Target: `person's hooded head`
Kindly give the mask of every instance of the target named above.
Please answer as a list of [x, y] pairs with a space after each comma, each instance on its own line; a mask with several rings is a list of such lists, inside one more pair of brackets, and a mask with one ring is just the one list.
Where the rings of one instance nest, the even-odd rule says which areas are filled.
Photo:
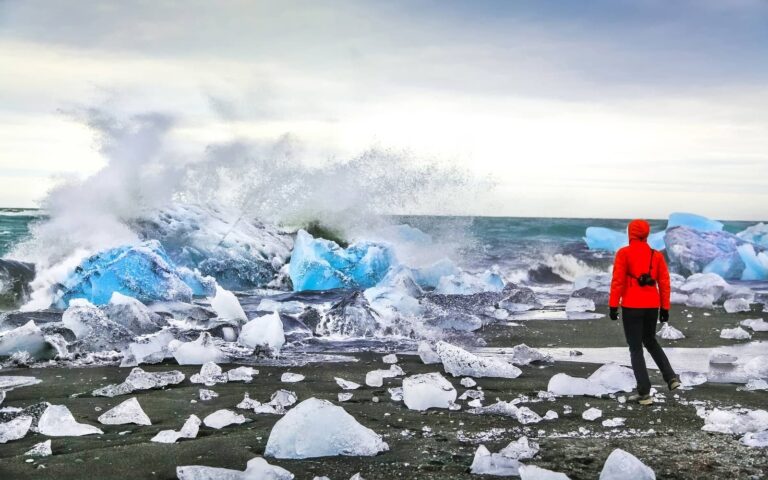
[[646, 241], [650, 233], [650, 226], [648, 222], [644, 220], [640, 219], [636, 219], [631, 221], [628, 225], [627, 229], [629, 241], [636, 240], [642, 241]]

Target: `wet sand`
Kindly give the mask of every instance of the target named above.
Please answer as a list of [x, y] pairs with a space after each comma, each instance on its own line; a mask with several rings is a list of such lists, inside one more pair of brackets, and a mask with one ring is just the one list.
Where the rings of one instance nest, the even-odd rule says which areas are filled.
[[[688, 391], [677, 391], [677, 399], [662, 387], [659, 373], [651, 372], [652, 381], [665, 395], [665, 402], [649, 407], [634, 406], [631, 410], [612, 398], [567, 397], [525, 404], [540, 415], [551, 409], [561, 418], [523, 426], [512, 418], [468, 414], [465, 401], [458, 412], [431, 410], [425, 413], [408, 410], [401, 402], [392, 402], [385, 388], [401, 385], [401, 379], [385, 379], [384, 387], [355, 389], [353, 399], [341, 405], [360, 422], [385, 437], [391, 449], [375, 457], [331, 457], [301, 460], [267, 460], [286, 468], [300, 480], [325, 475], [335, 480], [346, 479], [359, 471], [365, 479], [420, 478], [448, 479], [479, 478], [468, 473], [478, 443], [496, 452], [524, 433], [541, 444], [541, 452], [528, 463], [566, 473], [571, 479], [596, 479], [607, 456], [615, 447], [629, 451], [655, 470], [657, 478], [761, 478], [768, 474], [767, 450], [743, 447], [734, 436], [701, 432], [703, 424], [690, 400], [701, 400], [709, 406], [741, 406], [749, 408], [767, 408], [768, 392], [739, 392], [736, 385], [705, 384]], [[89, 393], [95, 388], [123, 381], [130, 369], [113, 367], [69, 369], [56, 368], [3, 370], [0, 374], [34, 375], [44, 382], [9, 392], [3, 406], [25, 406], [42, 401], [69, 406], [77, 420], [99, 426], [105, 433], [100, 436], [52, 438], [53, 455], [27, 464], [24, 452], [47, 437], [35, 433], [0, 446], [0, 479], [109, 479], [142, 478], [174, 479], [176, 466], [198, 464], [243, 470], [248, 460], [263, 453], [271, 427], [280, 418], [233, 409], [246, 391], [256, 400], [266, 401], [276, 389], [285, 388], [297, 392], [300, 401], [313, 396], [336, 402], [340, 390], [333, 379], [334, 375], [363, 384], [366, 371], [385, 367], [379, 353], [350, 354], [350, 363], [311, 364], [301, 367], [257, 367], [260, 371], [251, 384], [229, 383], [210, 387], [221, 396], [206, 402], [198, 401], [200, 385], [190, 384], [188, 376], [199, 371], [197, 366], [180, 367], [172, 363], [142, 367], [149, 371], [179, 369], [188, 377], [182, 384], [166, 389], [134, 393], [153, 423], [151, 427], [98, 425], [97, 416], [131, 396], [111, 398], [91, 397]], [[490, 346], [510, 347], [523, 342], [534, 347], [574, 347], [623, 346], [621, 328], [606, 318], [592, 321], [527, 321], [520, 327], [491, 326], [479, 333]], [[525, 395], [535, 398], [556, 372], [585, 377], [599, 365], [559, 362], [552, 365], [522, 367], [523, 375], [515, 380], [475, 379], [485, 392], [484, 405]], [[690, 325], [677, 308], [673, 312], [673, 324], [689, 337], [684, 340], [662, 344], [680, 346], [708, 346], [742, 343], [718, 338], [719, 329], [734, 326], [743, 318], [755, 318], [755, 314], [705, 316], [696, 309]], [[167, 445], [148, 441], [161, 429], [178, 429], [191, 413], [201, 418], [221, 408], [231, 408], [254, 421], [217, 430], [202, 426], [198, 438]], [[439, 365], [424, 365], [417, 356], [399, 355], [401, 367], [409, 374], [442, 371]], [[589, 407], [601, 408], [604, 416], [593, 423], [583, 420], [580, 414]], [[307, 376], [301, 383], [281, 384], [280, 375], [287, 370]], [[626, 426], [616, 429], [603, 427], [600, 422], [611, 417], [626, 417]], [[446, 375], [460, 394], [465, 390], [457, 379]], [[752, 339], [768, 340], [768, 333], [756, 333]], [[570, 415], [562, 412], [566, 404], [574, 409]]]

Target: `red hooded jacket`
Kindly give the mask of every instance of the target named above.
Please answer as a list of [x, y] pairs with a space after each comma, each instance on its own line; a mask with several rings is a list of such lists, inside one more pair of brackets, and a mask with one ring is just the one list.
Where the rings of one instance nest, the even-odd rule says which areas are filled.
[[[651, 261], [651, 249], [647, 242], [647, 238], [650, 232], [650, 225], [644, 220], [634, 220], [629, 223], [628, 228], [629, 245], [618, 250], [615, 258], [609, 300], [609, 307], [648, 308], [655, 308], [670, 309], [670, 281], [668, 269], [662, 253], [656, 250]], [[637, 281], [637, 277], [647, 272], [651, 263], [650, 275], [656, 282], [657, 286], [640, 286]]]

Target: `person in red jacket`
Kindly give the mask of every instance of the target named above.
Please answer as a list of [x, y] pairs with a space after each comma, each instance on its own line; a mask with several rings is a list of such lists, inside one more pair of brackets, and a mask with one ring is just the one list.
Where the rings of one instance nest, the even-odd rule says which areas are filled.
[[663, 350], [655, 338], [657, 318], [662, 322], [669, 321], [670, 297], [670, 279], [666, 263], [662, 254], [650, 248], [647, 241], [651, 226], [644, 220], [632, 220], [628, 226], [629, 245], [618, 250], [615, 258], [609, 298], [610, 316], [611, 320], [618, 320], [619, 306], [621, 306], [622, 319], [626, 340], [629, 346], [632, 367], [637, 383], [637, 394], [629, 397], [631, 401], [646, 405], [652, 404], [653, 400], [650, 394], [651, 385], [644, 357], [643, 346], [653, 358], [670, 390], [680, 387], [680, 382]]

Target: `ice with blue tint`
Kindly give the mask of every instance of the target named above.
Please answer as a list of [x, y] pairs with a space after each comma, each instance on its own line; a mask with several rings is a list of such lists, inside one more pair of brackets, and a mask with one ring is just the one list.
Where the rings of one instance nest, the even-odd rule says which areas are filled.
[[736, 234], [741, 239], [754, 244], [768, 248], [768, 224], [762, 222], [751, 226], [744, 230]]
[[[589, 249], [594, 250], [606, 250], [611, 252], [615, 252], [628, 244], [628, 237], [626, 232], [621, 232], [602, 227], [588, 227], [584, 239]], [[662, 231], [650, 234], [647, 240], [650, 247], [656, 250], [661, 250], [665, 249], [664, 236], [666, 231]]]
[[439, 294], [456, 295], [470, 295], [485, 292], [498, 292], [502, 291], [505, 285], [504, 281], [497, 269], [494, 268], [479, 275], [473, 275], [463, 271], [456, 275], [446, 276], [441, 278], [434, 292]]
[[340, 288], [365, 289], [373, 286], [383, 279], [390, 267], [397, 263], [394, 252], [388, 244], [376, 242], [358, 242], [344, 249], [334, 242], [320, 238], [315, 238], [304, 230], [299, 230], [294, 244], [289, 267], [289, 272], [293, 285], [294, 291], [325, 290]]
[[57, 307], [66, 308], [72, 299], [83, 298], [96, 305], [107, 305], [115, 292], [138, 299], [142, 304], [154, 301], [182, 301], [189, 302], [195, 293], [203, 293], [213, 287], [213, 280], [186, 269], [182, 270], [176, 268], [158, 241], [148, 241], [137, 245], [119, 247], [100, 252], [83, 261], [63, 283], [60, 297]]
[[412, 269], [412, 275], [417, 284], [422, 287], [431, 288], [437, 288], [441, 278], [460, 274], [460, 269], [450, 260], [445, 258], [427, 266]]
[[737, 248], [739, 255], [745, 266], [741, 278], [743, 280], [768, 280], [768, 254], [765, 252], [756, 253], [752, 244], [745, 244], [738, 247]]
[[709, 219], [703, 216], [690, 213], [675, 212], [677, 213], [671, 213], [668, 219], [667, 229], [678, 226], [682, 226], [703, 232], [717, 232], [723, 230], [723, 224], [718, 221]]

